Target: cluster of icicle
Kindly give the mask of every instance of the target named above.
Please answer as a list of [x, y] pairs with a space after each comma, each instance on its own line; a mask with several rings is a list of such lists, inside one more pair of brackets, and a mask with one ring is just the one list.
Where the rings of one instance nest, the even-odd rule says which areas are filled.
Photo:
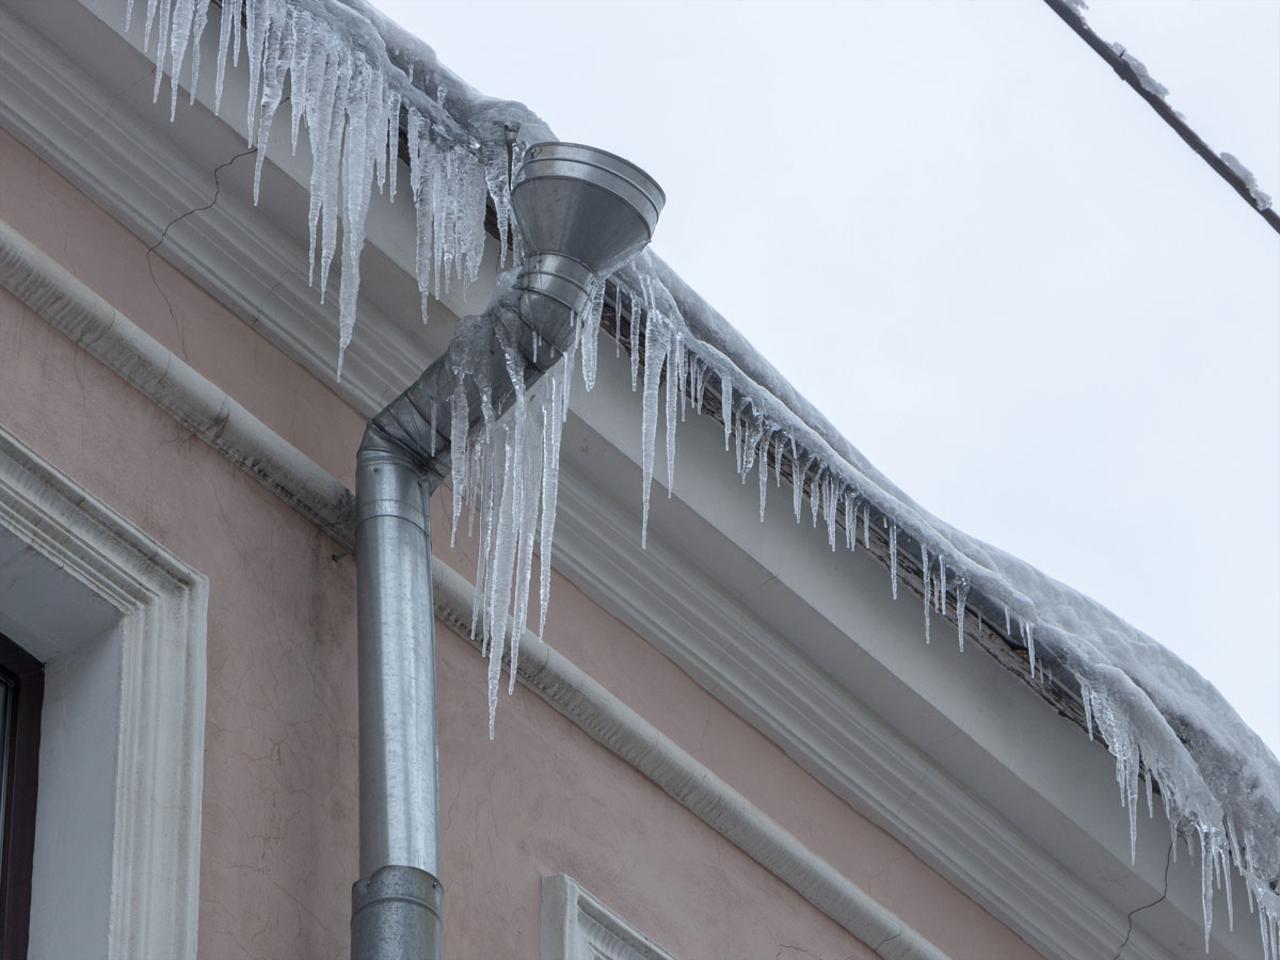
[[[693, 335], [647, 254], [616, 273], [618, 303], [625, 303], [631, 286], [630, 369], [632, 388], [641, 390], [643, 499], [641, 541], [645, 539], [656, 454], [659, 410], [663, 410], [668, 497], [674, 486], [676, 431], [688, 408], [702, 412], [708, 383], [717, 388], [726, 450], [731, 452], [739, 479], [758, 483], [760, 520], [764, 522], [769, 486], [781, 487], [783, 463], [792, 464], [791, 505], [795, 520], [822, 529], [830, 550], [871, 548], [873, 530], [886, 546], [890, 594], [899, 597], [899, 535], [918, 542], [924, 642], [931, 643], [933, 613], [954, 619], [958, 647], [964, 651], [966, 628], [984, 638], [988, 623], [969, 606], [974, 581], [985, 580], [981, 594], [992, 600], [1030, 586], [1003, 570], [1009, 581], [992, 588], [970, 556], [956, 551], [947, 533], [919, 525], [917, 510], [895, 509], [894, 498], [870, 477], [832, 451], [769, 394], [740, 373], [725, 355]], [[1136, 860], [1139, 785], [1144, 782], [1149, 816], [1154, 816], [1153, 798], [1157, 782], [1173, 843], [1181, 831], [1190, 849], [1194, 839], [1200, 853], [1205, 944], [1208, 951], [1215, 886], [1225, 890], [1228, 924], [1235, 927], [1230, 877], [1232, 867], [1244, 880], [1250, 911], [1257, 914], [1265, 960], [1280, 960], [1280, 900], [1272, 880], [1280, 870], [1280, 844], [1274, 814], [1279, 797], [1274, 767], [1241, 765], [1235, 756], [1214, 757], [1204, 744], [1195, 758], [1169, 723], [1174, 710], [1157, 710], [1150, 696], [1085, 638], [1065, 635], [1058, 626], [1012, 615], [1003, 603], [1004, 636], [1022, 640], [1032, 679], [1044, 684], [1048, 661], [1052, 677], [1072, 676], [1080, 687], [1090, 739], [1096, 729], [1115, 758], [1121, 802], [1129, 816], [1131, 860]], [[1241, 826], [1234, 810], [1263, 810]], [[1229, 809], [1218, 797], [1238, 801]]]
[[[472, 640], [479, 630], [482, 652], [488, 659], [488, 733], [493, 739], [502, 661], [509, 659], [509, 693], [513, 692], [519, 662], [520, 640], [528, 624], [536, 545], [539, 586], [539, 636], [543, 631], [549, 602], [552, 546], [557, 496], [561, 431], [569, 410], [569, 389], [573, 363], [570, 352], [530, 387], [526, 387], [526, 362], [515, 336], [521, 321], [509, 288], [484, 315], [462, 320], [449, 346], [456, 386], [449, 402], [452, 510], [451, 545], [465, 521], [466, 537], [477, 539], [475, 589], [471, 620]], [[481, 426], [471, 435], [472, 414], [465, 384], [469, 378], [479, 397]], [[495, 347], [503, 359], [504, 383], [490, 383], [490, 356]], [[501, 416], [496, 412], [495, 394], [510, 389], [515, 399]]]
[[[407, 72], [392, 64], [376, 34], [360, 37], [351, 28], [368, 23], [355, 11], [325, 0], [222, 0], [213, 99], [215, 115], [221, 108], [226, 70], [245, 53], [249, 88], [246, 119], [248, 147], [258, 147], [253, 192], [256, 205], [273, 123], [288, 86], [290, 148], [296, 155], [300, 128], [305, 126], [311, 157], [308, 277], [323, 301], [342, 226], [342, 250], [339, 283], [339, 332], [338, 375], [355, 326], [361, 255], [373, 184], [393, 201], [396, 195], [401, 122], [407, 131], [409, 184], [417, 216], [416, 276], [425, 322], [428, 299], [443, 295], [454, 282], [464, 286], [476, 279], [484, 251], [486, 198], [492, 197], [504, 242], [510, 222], [508, 143], [483, 143], [457, 123], [446, 109], [447, 86], [438, 82], [429, 92], [415, 85], [412, 66]], [[194, 102], [199, 79], [201, 38], [207, 25], [211, 0], [146, 0], [143, 47], [156, 58], [155, 97], [160, 95], [164, 71], [170, 75], [170, 115], [175, 114], [181, 73], [190, 50], [189, 91]], [[126, 30], [130, 24], [135, 0], [126, 0]], [[431, 82], [424, 68], [418, 83]]]
[[[1025, 644], [1032, 678], [1074, 678], [1080, 687], [1091, 737], [1096, 729], [1116, 759], [1116, 776], [1130, 820], [1131, 856], [1135, 855], [1140, 784], [1145, 781], [1149, 813], [1157, 779], [1169, 824], [1201, 849], [1205, 936], [1208, 944], [1215, 882], [1227, 890], [1228, 922], [1235, 923], [1227, 871], [1233, 866], [1242, 876], [1262, 932], [1264, 960], [1280, 960], [1280, 830], [1280, 777], [1274, 759], [1238, 719], [1203, 681], [1164, 650], [1092, 602], [1016, 560], [949, 528], [910, 501], [845, 444], [813, 426], [815, 416], [783, 380], [744, 373], [739, 363], [753, 360], [732, 329], [688, 290], [648, 251], [614, 275], [615, 316], [629, 316], [627, 349], [632, 387], [641, 391], [643, 502], [641, 541], [646, 541], [659, 418], [665, 419], [667, 495], [674, 487], [676, 429], [690, 408], [701, 413], [709, 386], [719, 394], [719, 413], [739, 477], [758, 482], [762, 521], [770, 484], [781, 486], [783, 463], [790, 464], [793, 513], [824, 530], [830, 549], [887, 544], [890, 591], [898, 597], [900, 538], [918, 544], [926, 643], [932, 639], [932, 615], [953, 617], [962, 648], [968, 622], [981, 640], [990, 621], [971, 609], [1004, 610], [1004, 635]], [[483, 250], [486, 195], [493, 199], [505, 257], [510, 218], [509, 163], [517, 164], [532, 115], [523, 106], [484, 100], [460, 83], [451, 93], [431, 49], [394, 28], [359, 0], [223, 0], [213, 106], [219, 109], [226, 66], [246, 51], [250, 92], [246, 128], [259, 149], [255, 199], [271, 126], [288, 80], [293, 148], [304, 120], [313, 157], [309, 215], [312, 261], [323, 297], [342, 222], [344, 244], [339, 288], [340, 352], [352, 338], [365, 220], [374, 184], [395, 198], [400, 121], [407, 133], [409, 177], [417, 219], [417, 279], [423, 300], [475, 279]], [[595, 380], [603, 289], [601, 284], [566, 356], [531, 389], [524, 389], [523, 362], [511, 337], [513, 302], [501, 299], [486, 319], [464, 322], [457, 334], [458, 381], [472, 377], [482, 396], [482, 428], [469, 437], [465, 391], [451, 405], [452, 473], [455, 536], [462, 523], [479, 540], [475, 615], [489, 663], [490, 734], [504, 656], [513, 679], [529, 610], [535, 551], [540, 580], [539, 633], [546, 618], [560, 444], [576, 361], [588, 389]], [[208, 20], [209, 0], [147, 0], [143, 39], [172, 78], [171, 112], [189, 48], [192, 92], [197, 85], [199, 40]], [[497, 385], [483, 383], [493, 338], [497, 336], [516, 401], [502, 417], [489, 405]], [[539, 136], [550, 133], [533, 117]]]

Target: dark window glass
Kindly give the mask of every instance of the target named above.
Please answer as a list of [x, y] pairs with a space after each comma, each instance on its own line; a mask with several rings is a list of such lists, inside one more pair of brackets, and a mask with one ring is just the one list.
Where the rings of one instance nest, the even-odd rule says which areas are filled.
[[29, 922], [34, 831], [37, 790], [39, 733], [43, 688], [43, 667], [33, 657], [6, 637], [0, 634], [0, 960], [26, 960]]

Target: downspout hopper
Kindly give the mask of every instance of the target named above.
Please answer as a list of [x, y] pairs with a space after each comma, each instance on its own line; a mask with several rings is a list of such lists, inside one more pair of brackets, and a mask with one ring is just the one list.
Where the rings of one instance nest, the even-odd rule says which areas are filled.
[[[359, 710], [359, 769], [360, 877], [352, 891], [351, 960], [440, 960], [443, 940], [443, 890], [438, 877], [438, 789], [435, 687], [435, 624], [430, 575], [430, 494], [449, 471], [450, 440], [436, 425], [448, 424], [455, 391], [468, 391], [469, 437], [478, 425], [481, 407], [474, 384], [458, 378], [468, 363], [489, 362], [492, 384], [506, 382], [505, 362], [497, 345], [498, 333], [520, 346], [527, 384], [539, 378], [572, 344], [580, 314], [588, 308], [597, 283], [650, 241], [665, 198], [655, 181], [624, 159], [587, 146], [552, 142], [531, 145], [512, 183], [512, 204], [527, 252], [515, 283], [519, 308], [463, 322], [470, 334], [489, 337], [487, 356], [481, 359], [475, 344], [456, 337], [448, 351], [370, 422], [357, 455], [356, 502]], [[515, 401], [513, 389], [491, 397], [498, 416]]]

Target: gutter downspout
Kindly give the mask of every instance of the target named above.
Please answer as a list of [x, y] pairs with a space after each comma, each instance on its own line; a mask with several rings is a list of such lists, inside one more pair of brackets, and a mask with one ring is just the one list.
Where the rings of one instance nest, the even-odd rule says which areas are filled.
[[357, 455], [356, 504], [359, 726], [359, 857], [361, 878], [352, 889], [352, 960], [439, 958], [442, 939], [442, 889], [438, 880], [438, 782], [436, 747], [434, 608], [430, 572], [429, 490], [417, 465], [370, 426]]
[[487, 362], [493, 412], [499, 416], [515, 402], [499, 340], [519, 345], [527, 385], [539, 379], [570, 347], [598, 282], [650, 241], [665, 197], [656, 183], [628, 161], [592, 147], [554, 142], [531, 145], [512, 183], [512, 207], [527, 250], [511, 295], [493, 304], [485, 315], [464, 320], [447, 352], [369, 423], [356, 458], [356, 532], [358, 629], [360, 878], [352, 889], [351, 960], [440, 960], [443, 940], [443, 888], [439, 879], [434, 607], [432, 598], [430, 496], [450, 469], [450, 437], [436, 426], [450, 423], [453, 396], [467, 391], [470, 438], [482, 419], [475, 365]]

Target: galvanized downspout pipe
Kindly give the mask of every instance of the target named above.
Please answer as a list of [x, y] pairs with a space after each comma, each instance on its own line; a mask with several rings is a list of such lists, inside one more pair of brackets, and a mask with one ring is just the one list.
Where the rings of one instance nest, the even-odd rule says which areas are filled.
[[[431, 531], [429, 498], [450, 468], [450, 408], [462, 367], [461, 348], [454, 345], [370, 423], [357, 455], [356, 486], [359, 729], [360, 875], [352, 890], [351, 960], [439, 960], [443, 952], [443, 889], [439, 879], [438, 792], [435, 683], [435, 631], [430, 570]], [[572, 343], [578, 315], [588, 307], [595, 284], [650, 241], [665, 198], [659, 186], [639, 168], [612, 154], [583, 145], [549, 142], [530, 146], [512, 184], [512, 204], [527, 252], [514, 287], [519, 295], [516, 328], [503, 331], [521, 347], [527, 384], [537, 380]], [[498, 391], [495, 385], [508, 382], [504, 360], [491, 329], [489, 355], [495, 412], [500, 415], [514, 402], [514, 390]], [[481, 407], [474, 383], [465, 382], [473, 436]]]

